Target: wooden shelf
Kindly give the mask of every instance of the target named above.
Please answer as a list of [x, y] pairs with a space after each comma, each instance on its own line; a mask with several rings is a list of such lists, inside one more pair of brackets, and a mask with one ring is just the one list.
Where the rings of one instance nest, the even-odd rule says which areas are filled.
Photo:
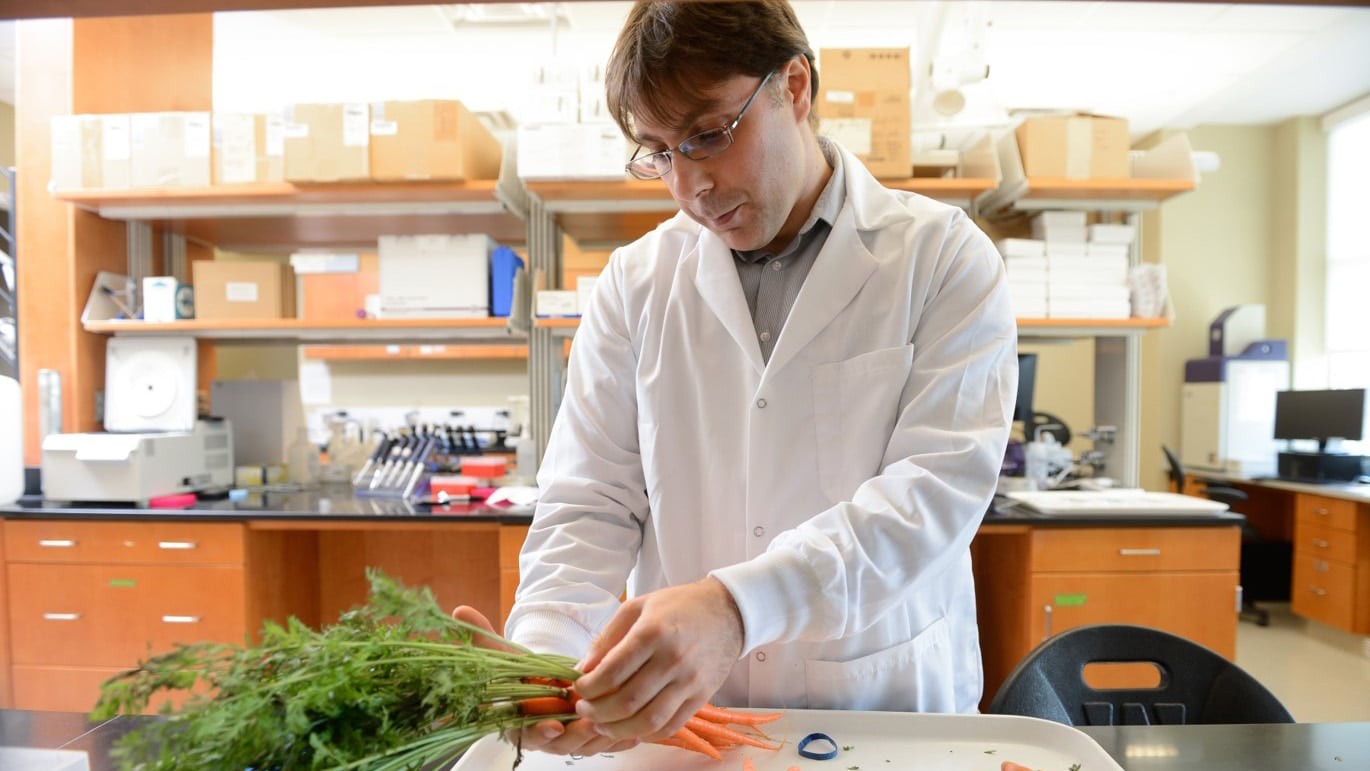
[[1156, 179], [1134, 178], [1100, 179], [1028, 178], [1015, 181], [1006, 181], [998, 188], [985, 194], [980, 203], [982, 212], [994, 214], [1010, 211], [1035, 211], [1047, 209], [1082, 209], [1100, 211], [1123, 211], [1128, 212], [1148, 210], [1177, 195], [1194, 190], [1196, 186], [1192, 179]]
[[962, 206], [967, 206], [984, 194], [994, 189], [998, 181], [991, 178], [926, 178], [916, 177], [899, 180], [881, 179], [881, 183], [889, 188], [904, 191], [913, 192], [951, 204]]
[[449, 345], [445, 344], [397, 345], [308, 345], [303, 347], [302, 354], [305, 359], [328, 361], [419, 361], [440, 360], [444, 361], [463, 360], [527, 360], [528, 346], [523, 344], [515, 345]]
[[463, 182], [433, 182], [309, 184], [269, 183], [178, 189], [76, 191], [57, 193], [55, 197], [109, 219], [145, 222], [224, 249], [243, 251], [277, 251], [304, 248], [374, 248], [378, 235], [435, 232], [483, 232], [504, 243], [524, 243], [527, 227], [496, 197], [494, 180]]
[[182, 335], [208, 341], [245, 344], [274, 343], [290, 344], [311, 343], [398, 342], [429, 341], [498, 344], [521, 342], [525, 336], [510, 330], [506, 318], [473, 318], [467, 319], [367, 319], [323, 322], [300, 319], [248, 319], [228, 321], [196, 320], [157, 323], [124, 320], [87, 322], [83, 325], [86, 331], [101, 334], [136, 336]]

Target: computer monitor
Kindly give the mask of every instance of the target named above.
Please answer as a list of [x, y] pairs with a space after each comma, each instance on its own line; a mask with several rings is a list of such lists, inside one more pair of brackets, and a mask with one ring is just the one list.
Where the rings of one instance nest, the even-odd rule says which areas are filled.
[[1274, 438], [1284, 440], [1317, 440], [1319, 453], [1325, 453], [1328, 441], [1332, 439], [1359, 441], [1364, 439], [1366, 416], [1366, 389], [1353, 389], [1282, 391], [1276, 394]]
[[[1013, 417], [1013, 422], [1022, 422], [1025, 426], [1025, 433], [1030, 431], [1034, 409], [1033, 405], [1035, 385], [1035, 374], [1037, 359], [1037, 354], [1029, 353], [1019, 353], [1017, 357], [1018, 361], [1018, 385]], [[1028, 440], [1033, 438], [1028, 434]]]

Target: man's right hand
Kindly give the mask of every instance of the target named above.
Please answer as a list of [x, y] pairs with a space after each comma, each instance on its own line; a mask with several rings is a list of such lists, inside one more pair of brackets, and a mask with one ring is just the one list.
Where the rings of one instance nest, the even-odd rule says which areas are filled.
[[[562, 755], [580, 755], [587, 756], [607, 752], [622, 751], [638, 745], [636, 740], [621, 741], [601, 735], [589, 720], [577, 719], [564, 724], [560, 721], [548, 719], [534, 724], [519, 731], [512, 730], [506, 733], [506, 740], [526, 750]], [[457, 619], [493, 633], [493, 627], [485, 616], [470, 606], [458, 606], [451, 614]], [[473, 644], [483, 647], [508, 650], [492, 639], [481, 635], [473, 635]]]

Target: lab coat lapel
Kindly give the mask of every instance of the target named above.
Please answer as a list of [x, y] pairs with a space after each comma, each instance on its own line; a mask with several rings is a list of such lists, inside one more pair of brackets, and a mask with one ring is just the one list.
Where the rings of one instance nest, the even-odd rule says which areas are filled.
[[777, 372], [790, 361], [852, 301], [877, 267], [877, 261], [858, 236], [854, 221], [852, 200], [849, 189], [847, 203], [842, 209], [822, 249], [818, 255], [790, 311], [767, 366]]
[[731, 250], [709, 230], [700, 228], [699, 261], [695, 275], [695, 284], [704, 302], [717, 317], [730, 334], [758, 375], [763, 371], [764, 367], [754, 323], [741, 287], [741, 283]]

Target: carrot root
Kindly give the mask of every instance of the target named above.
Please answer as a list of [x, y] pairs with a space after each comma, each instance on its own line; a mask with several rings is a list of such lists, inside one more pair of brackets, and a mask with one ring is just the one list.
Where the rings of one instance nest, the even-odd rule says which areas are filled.
[[722, 756], [718, 748], [689, 728], [684, 726], [672, 736], [652, 743], [676, 747], [701, 753], [715, 760], [721, 760]]
[[711, 722], [755, 726], [771, 722], [783, 716], [778, 712], [767, 714], [749, 713], [730, 710], [706, 703], [694, 715]]
[[780, 746], [768, 744], [760, 740], [742, 733], [722, 724], [715, 723], [696, 717], [691, 717], [686, 723], [687, 727], [711, 743], [716, 743], [720, 740], [743, 744], [767, 750], [778, 750]]

